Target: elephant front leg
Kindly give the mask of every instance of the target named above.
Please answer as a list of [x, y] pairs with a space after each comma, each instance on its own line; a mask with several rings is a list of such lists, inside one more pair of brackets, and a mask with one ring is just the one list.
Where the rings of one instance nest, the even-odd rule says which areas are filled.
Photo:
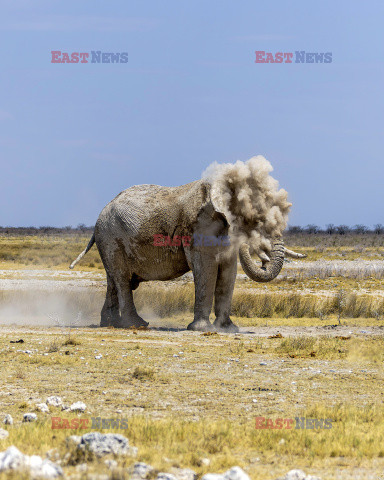
[[218, 265], [213, 255], [203, 254], [195, 251], [191, 259], [192, 269], [194, 277], [195, 289], [194, 321], [187, 326], [188, 330], [201, 331], [212, 331], [214, 330], [209, 320], [210, 313], [212, 308], [214, 291], [216, 282]]
[[218, 269], [218, 273], [215, 291], [215, 313], [216, 319], [213, 325], [214, 325], [216, 331], [221, 331], [229, 333], [237, 333], [240, 329], [230, 320], [230, 313], [233, 294], [237, 271], [237, 254], [233, 254], [220, 263]]

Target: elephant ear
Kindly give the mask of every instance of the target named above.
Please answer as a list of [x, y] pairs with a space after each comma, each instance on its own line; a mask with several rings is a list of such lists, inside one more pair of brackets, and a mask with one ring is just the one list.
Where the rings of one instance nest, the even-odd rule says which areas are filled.
[[200, 205], [197, 211], [197, 220], [199, 224], [204, 230], [209, 229], [213, 227], [214, 230], [218, 227], [213, 225], [217, 223], [213, 220], [219, 221], [220, 224], [228, 227], [229, 225], [228, 217], [225, 211], [224, 206], [216, 194], [212, 195], [212, 187], [210, 183], [202, 182], [200, 189], [202, 186], [201, 195], [202, 193], [201, 201]]
[[229, 226], [229, 216], [227, 210], [226, 210], [224, 202], [221, 195], [217, 188], [216, 189], [214, 185], [209, 185], [209, 200], [215, 212], [224, 219]]
[[203, 186], [203, 204], [199, 210], [198, 215], [199, 223], [206, 225], [211, 224], [212, 220], [219, 220], [222, 225], [223, 222], [227, 228], [229, 225], [228, 216], [225, 211], [224, 205], [220, 198], [215, 192], [210, 184], [206, 183]]

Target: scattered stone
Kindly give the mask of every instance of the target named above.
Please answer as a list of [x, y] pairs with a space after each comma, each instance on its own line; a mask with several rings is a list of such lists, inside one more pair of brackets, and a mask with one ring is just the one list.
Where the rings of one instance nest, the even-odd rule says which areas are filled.
[[22, 339], [21, 339], [14, 341], [10, 341], [11, 344], [16, 344], [21, 343], [19, 344], [24, 343], [24, 340]]
[[0, 428], [0, 441], [5, 439], [9, 436], [9, 432], [7, 430]]
[[57, 396], [51, 396], [47, 398], [46, 403], [48, 405], [55, 407], [59, 407], [63, 405], [63, 402], [61, 398]]
[[281, 445], [285, 444], [285, 440], [283, 437], [281, 440], [280, 438], [279, 444]]
[[267, 362], [260, 362], [261, 367], [262, 366], [266, 366], [267, 364]]
[[137, 480], [144, 480], [148, 478], [150, 473], [153, 471], [153, 467], [149, 465], [142, 462], [139, 462], [135, 463], [131, 472], [132, 479]]
[[95, 359], [99, 360], [97, 359], [102, 359], [102, 354], [98, 354], [100, 355], [97, 355], [96, 354]]
[[23, 422], [33, 422], [37, 420], [37, 415], [34, 413], [27, 413], [23, 415]]
[[302, 470], [295, 469], [290, 471], [281, 479], [284, 480], [321, 480], [317, 477], [315, 477], [310, 475], [306, 475]]
[[117, 462], [116, 460], [108, 459], [106, 460], [104, 461], [106, 462], [104, 462], [107, 467], [111, 469], [117, 468], [118, 463]]
[[72, 404], [69, 408], [70, 411], [75, 412], [84, 412], [86, 409], [87, 408], [85, 403], [79, 401]]
[[10, 414], [6, 414], [8, 415], [5, 415], [3, 423], [7, 425], [13, 425], [13, 418]]
[[161, 472], [157, 475], [156, 480], [177, 480], [177, 478], [173, 475], [169, 473], [168, 473]]
[[231, 468], [231, 469], [224, 473], [224, 479], [227, 480], [250, 480], [248, 475], [240, 468], [240, 467], [236, 466]]
[[39, 403], [41, 404], [37, 404], [36, 407], [40, 412], [45, 413], [49, 413], [49, 408], [47, 404], [45, 403]]
[[233, 467], [224, 473], [223, 474], [219, 474], [209, 473], [204, 475], [201, 480], [250, 480], [249, 476], [239, 467], [238, 466], [234, 467]]
[[175, 476], [177, 480], [194, 480], [197, 478], [197, 474], [193, 470], [186, 468], [185, 469], [179, 468], [173, 467], [175, 468], [172, 468], [170, 473]]
[[0, 452], [0, 472], [22, 471], [27, 472], [32, 479], [38, 477], [47, 479], [56, 478], [63, 475], [63, 472], [60, 466], [46, 459], [43, 460], [41, 457], [33, 455], [34, 456], [29, 456], [22, 454], [16, 447], [12, 446], [3, 452]]
[[200, 459], [200, 461], [201, 465], [205, 466], [209, 466], [211, 462], [209, 458], [204, 458]]
[[120, 434], [103, 434], [99, 432], [92, 432], [85, 434], [81, 437], [81, 441], [77, 448], [89, 451], [100, 457], [110, 454], [119, 455], [126, 455], [130, 453], [129, 442], [127, 438]]

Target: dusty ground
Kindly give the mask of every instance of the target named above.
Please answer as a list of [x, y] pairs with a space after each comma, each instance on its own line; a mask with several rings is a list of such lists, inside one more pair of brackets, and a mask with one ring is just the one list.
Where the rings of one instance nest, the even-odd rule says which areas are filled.
[[[193, 317], [189, 312], [160, 319], [147, 308], [145, 318], [150, 320], [151, 330], [143, 331], [85, 328], [97, 324], [106, 284], [104, 272], [45, 268], [11, 269], [8, 265], [0, 271], [0, 420], [8, 412], [16, 419], [8, 439], [0, 441], [0, 452], [10, 445], [16, 445], [23, 453], [44, 455], [54, 448], [62, 460], [68, 452], [64, 439], [77, 431], [51, 430], [51, 416], [73, 417], [54, 408], [49, 414], [38, 413], [39, 421], [35, 424], [21, 424], [23, 413], [35, 410], [37, 404], [51, 395], [60, 395], [67, 404], [81, 400], [88, 405], [82, 417], [129, 418], [129, 429], [123, 432], [139, 450], [138, 457], [119, 462], [120, 469], [137, 460], [148, 462], [161, 471], [169, 471], [173, 465], [192, 468], [198, 473], [225, 471], [229, 466], [240, 465], [254, 479], [272, 480], [296, 467], [324, 479], [378, 479], [384, 473], [384, 336], [384, 323], [381, 317], [352, 319], [322, 318], [233, 318], [242, 328], [238, 335], [219, 334], [207, 335], [184, 330]], [[279, 281], [267, 286], [251, 283], [239, 272], [236, 291], [254, 290], [320, 296], [334, 295], [346, 285], [354, 292], [381, 298], [384, 290], [380, 272], [384, 269], [384, 260], [323, 260], [287, 263]], [[256, 430], [254, 419], [259, 416], [272, 419], [301, 417], [333, 419], [331, 430]], [[66, 475], [75, 478], [87, 478], [75, 466], [63, 462]], [[175, 285], [191, 285], [191, 274], [177, 281], [161, 284], [166, 290]], [[90, 462], [88, 472], [111, 473], [103, 463]], [[201, 458], [210, 458], [211, 464], [205, 467], [201, 462]], [[21, 339], [25, 342], [18, 344], [9, 343]], [[291, 281], [302, 274], [301, 281]]]
[[[123, 331], [107, 329], [77, 329], [70, 334], [77, 345], [63, 345], [69, 333], [57, 328], [4, 327], [0, 328], [0, 358], [3, 381], [0, 396], [0, 417], [11, 412], [17, 424], [9, 429], [11, 435], [3, 444], [15, 444], [28, 453], [46, 453], [48, 445], [62, 449], [65, 437], [74, 432], [51, 430], [51, 415], [69, 417], [57, 411], [46, 414], [39, 413], [41, 425], [20, 426], [22, 413], [34, 410], [35, 405], [51, 395], [60, 395], [69, 404], [82, 399], [88, 407], [83, 417], [98, 416], [106, 418], [141, 418], [150, 422], [165, 421], [171, 431], [177, 428], [181, 421], [194, 425], [228, 424], [232, 432], [218, 450], [210, 453], [201, 448], [198, 455], [211, 458], [213, 471], [221, 470], [231, 462], [239, 463], [255, 478], [273, 479], [296, 466], [324, 478], [377, 478], [384, 468], [383, 429], [372, 421], [371, 431], [366, 429], [368, 415], [382, 419], [384, 375], [382, 367], [383, 330], [378, 327], [272, 327], [244, 328], [244, 333], [236, 335], [210, 335], [173, 329], [165, 331], [160, 327], [147, 331]], [[168, 459], [175, 464], [193, 468], [201, 473], [211, 469], [201, 467], [181, 449], [166, 445], [151, 444], [151, 438], [133, 432], [133, 444], [139, 447], [139, 460], [148, 461], [160, 469], [165, 467]], [[299, 416], [334, 419], [333, 430], [277, 430], [255, 431], [255, 416], [291, 418]], [[24, 430], [44, 430], [43, 445], [24, 445], [28, 437]], [[307, 346], [299, 343], [284, 347], [284, 341], [291, 336], [301, 339], [315, 336], [319, 342]], [[144, 372], [139, 379], [131, 376], [138, 366]], [[372, 437], [381, 441], [372, 451]], [[285, 338], [267, 338], [279, 332]], [[354, 447], [358, 438], [362, 456]], [[51, 351], [53, 343], [58, 345], [58, 352]], [[9, 343], [23, 338], [24, 344]], [[75, 476], [73, 466], [66, 469]], [[364, 349], [368, 340], [371, 344], [370, 349]], [[25, 434], [20, 436], [19, 428], [23, 428]], [[230, 444], [233, 437], [239, 444]], [[192, 446], [197, 439], [189, 438]]]

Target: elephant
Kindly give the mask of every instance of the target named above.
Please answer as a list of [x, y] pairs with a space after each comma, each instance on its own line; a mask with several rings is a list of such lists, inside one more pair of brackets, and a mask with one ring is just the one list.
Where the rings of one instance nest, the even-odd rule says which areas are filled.
[[[231, 305], [237, 271], [237, 261], [238, 255], [243, 269], [248, 277], [257, 282], [269, 282], [277, 277], [282, 268], [285, 255], [300, 259], [306, 256], [284, 248], [281, 231], [276, 227], [268, 229], [268, 215], [273, 211], [276, 217], [276, 202], [271, 200], [269, 208], [265, 207], [267, 200], [273, 198], [283, 198], [279, 192], [273, 197], [269, 191], [274, 188], [269, 185], [264, 199], [258, 201], [267, 211], [265, 218], [257, 217], [257, 208], [246, 220], [236, 221], [236, 208], [226, 209], [217, 197], [219, 189], [214, 189], [215, 183], [204, 178], [185, 185], [173, 187], [151, 185], [135, 185], [120, 193], [102, 210], [95, 225], [94, 232], [86, 248], [70, 266], [71, 269], [89, 251], [95, 242], [107, 275], [107, 293], [101, 313], [100, 327], [112, 326], [125, 328], [134, 327], [145, 327], [149, 324], [140, 317], [135, 308], [132, 292], [143, 282], [158, 280], [171, 280], [181, 276], [189, 271], [193, 273], [195, 288], [194, 318], [187, 328], [194, 331], [220, 331], [233, 333], [239, 330], [230, 317]], [[258, 266], [251, 256], [250, 245], [244, 242], [244, 238], [250, 238], [250, 233], [270, 238], [260, 243], [265, 247], [255, 250], [262, 262], [262, 266]], [[214, 300], [215, 321], [212, 325], [209, 319]], [[284, 204], [283, 210], [289, 208], [291, 204]], [[256, 193], [262, 190], [260, 186], [255, 188]], [[254, 168], [261, 168], [258, 162]]]

